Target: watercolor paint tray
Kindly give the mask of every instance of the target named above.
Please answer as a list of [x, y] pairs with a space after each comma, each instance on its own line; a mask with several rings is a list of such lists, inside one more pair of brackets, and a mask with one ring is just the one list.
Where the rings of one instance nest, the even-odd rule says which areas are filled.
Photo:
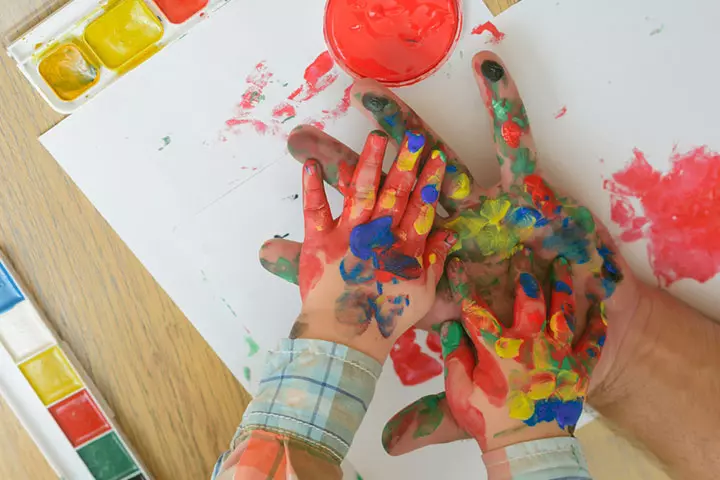
[[60, 341], [26, 291], [20, 285], [9, 263], [0, 252], [0, 393], [60, 478], [79, 480], [138, 480], [151, 478], [114, 422], [112, 412], [67, 346]]
[[24, 75], [51, 107], [60, 113], [69, 114], [128, 72], [144, 62], [168, 45], [186, 35], [192, 27], [232, 0], [73, 0], [9, 45], [7, 51]]

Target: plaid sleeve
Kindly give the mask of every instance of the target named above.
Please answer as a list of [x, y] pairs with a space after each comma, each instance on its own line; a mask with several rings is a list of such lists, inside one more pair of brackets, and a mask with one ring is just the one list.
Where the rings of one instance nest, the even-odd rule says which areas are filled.
[[[264, 471], [278, 468], [270, 458], [269, 451], [271, 445], [289, 445], [297, 451], [316, 452], [314, 457], [322, 457], [336, 464], [340, 463], [346, 454], [371, 401], [382, 366], [371, 357], [342, 345], [319, 340], [295, 339], [283, 339], [277, 350], [269, 352], [266, 370], [257, 394], [246, 410], [230, 451], [219, 459], [213, 478], [223, 478], [223, 472], [237, 467], [248, 454], [247, 446], [256, 446], [263, 438], [267, 462], [262, 465], [253, 465], [253, 469], [267, 474], [266, 478], [276, 478]], [[288, 469], [290, 460], [277, 458]]]
[[488, 479], [529, 480], [592, 480], [580, 443], [576, 438], [561, 437], [537, 440], [511, 445], [505, 448], [486, 453], [482, 456], [488, 472]]

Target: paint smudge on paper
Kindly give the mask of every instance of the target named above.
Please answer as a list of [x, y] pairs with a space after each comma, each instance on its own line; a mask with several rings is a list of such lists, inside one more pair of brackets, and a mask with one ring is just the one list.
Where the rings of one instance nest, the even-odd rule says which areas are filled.
[[504, 39], [505, 35], [504, 33], [500, 32], [497, 28], [492, 22], [489, 21], [485, 23], [477, 26], [471, 31], [471, 34], [476, 35], [480, 35], [485, 32], [489, 32], [492, 36], [488, 43], [498, 44]]
[[281, 235], [279, 234], [274, 235], [274, 238], [277, 239], [284, 239], [288, 238], [290, 234], [288, 233], [286, 233]]
[[674, 149], [670, 159], [671, 169], [666, 173], [662, 173], [649, 164], [643, 152], [635, 148], [632, 161], [626, 168], [613, 174], [611, 179], [604, 181], [604, 188], [611, 192], [611, 219], [622, 229], [621, 240], [627, 242], [646, 239], [649, 260], [655, 275], [663, 286], [669, 286], [680, 279], [693, 279], [701, 283], [708, 281], [720, 271], [720, 243], [717, 236], [720, 228], [720, 154], [712, 151], [706, 146], [700, 146], [681, 154]]
[[661, 25], [661, 26], [655, 29], [654, 29], [650, 32], [650, 36], [652, 36], [656, 35], [660, 33], [664, 30], [665, 26], [666, 25]]
[[402, 384], [407, 386], [418, 385], [442, 374], [443, 366], [438, 360], [423, 352], [420, 345], [416, 343], [416, 333], [414, 327], [406, 332], [397, 340], [390, 353], [390, 357], [393, 362], [393, 367]]
[[253, 338], [249, 335], [245, 336], [245, 341], [248, 347], [248, 357], [251, 357], [258, 353], [259, 349], [259, 346]]
[[161, 139], [161, 140], [163, 144], [158, 148], [158, 151], [162, 151], [163, 150], [168, 146], [169, 146], [172, 140], [170, 136], [166, 136]]
[[251, 381], [251, 372], [250, 368], [246, 366], [243, 369], [244, 378], [249, 382]]
[[[235, 115], [226, 121], [226, 132], [240, 134], [248, 129], [261, 136], [271, 135], [286, 138], [291, 130], [298, 122], [298, 109], [316, 98], [339, 79], [339, 74], [329, 53], [325, 50], [305, 70], [303, 84], [296, 88], [282, 101], [272, 106], [269, 114], [258, 114], [258, 107], [266, 98], [266, 90], [273, 82], [273, 74], [265, 61], [259, 62], [252, 73], [246, 79], [247, 86], [235, 110]], [[313, 125], [320, 129], [324, 129], [328, 123], [345, 115], [350, 107], [350, 86], [348, 86], [342, 97], [333, 108], [322, 110], [312, 117], [303, 119], [301, 123]], [[227, 136], [221, 132], [220, 141], [227, 141]], [[282, 83], [282, 88], [286, 87], [288, 83]]]
[[567, 108], [568, 107], [564, 106], [555, 114], [554, 118], [557, 119], [559, 119], [566, 115], [567, 113]]

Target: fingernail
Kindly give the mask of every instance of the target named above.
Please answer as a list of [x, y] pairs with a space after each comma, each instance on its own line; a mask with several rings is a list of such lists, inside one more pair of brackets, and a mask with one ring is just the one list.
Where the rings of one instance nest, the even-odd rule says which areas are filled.
[[442, 352], [443, 358], [445, 358], [459, 347], [463, 332], [462, 331], [462, 326], [456, 322], [446, 322], [443, 326], [443, 331], [441, 337]]
[[453, 232], [450, 232], [446, 237], [445, 241], [447, 245], [451, 246], [451, 247], [455, 245], [458, 241], [458, 237], [457, 233]]
[[305, 164], [305, 170], [307, 174], [311, 176], [315, 174], [317, 167], [315, 163], [314, 162], [310, 162]]
[[375, 95], [370, 93], [366, 93], [362, 99], [363, 106], [368, 110], [374, 113], [379, 113], [383, 111], [387, 106], [389, 104], [389, 100], [383, 97], [379, 97]]
[[485, 60], [481, 66], [481, 72], [484, 77], [491, 82], [495, 83], [502, 79], [505, 73], [503, 67], [498, 63], [492, 60]]
[[425, 136], [419, 133], [411, 132], [407, 132], [406, 136], [407, 140], [407, 147], [410, 153], [417, 153], [420, 149], [424, 147], [425, 143]]
[[447, 163], [447, 157], [443, 151], [436, 149], [432, 151], [431, 156], [432, 159], [437, 159], [438, 157], [445, 163]]

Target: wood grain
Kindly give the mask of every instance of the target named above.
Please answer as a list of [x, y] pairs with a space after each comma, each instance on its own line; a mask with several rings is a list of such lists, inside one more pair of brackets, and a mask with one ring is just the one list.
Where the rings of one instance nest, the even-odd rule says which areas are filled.
[[[0, 244], [61, 337], [66, 340], [115, 413], [116, 419], [154, 476], [160, 479], [207, 479], [218, 454], [225, 449], [250, 398], [184, 316], [36, 139], [63, 117], [53, 112], [35, 93], [6, 55], [0, 55]], [[0, 478], [14, 480], [53, 478], [52, 471], [6, 405], [0, 401]], [[652, 479], [662, 477], [619, 475], [602, 459], [612, 455], [614, 464], [647, 467], [647, 460], [639, 463], [633, 450], [613, 448], [617, 437], [594, 426], [581, 432], [596, 479]], [[59, 0], [5, 0], [0, 18], [0, 34], [10, 41], [65, 2]], [[492, 13], [499, 13], [516, 1], [512, 0], [485, 0]]]

